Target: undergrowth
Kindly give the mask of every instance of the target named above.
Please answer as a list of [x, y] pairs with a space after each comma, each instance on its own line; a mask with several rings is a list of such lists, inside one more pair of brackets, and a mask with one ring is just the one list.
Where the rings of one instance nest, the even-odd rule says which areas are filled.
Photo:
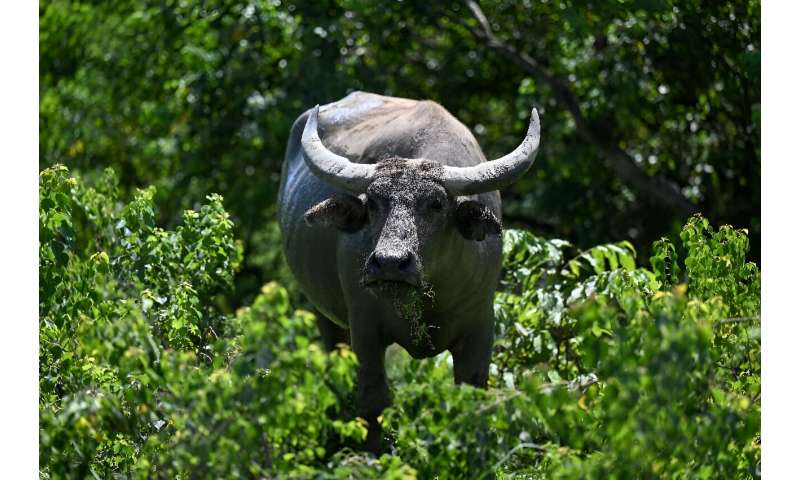
[[[347, 349], [328, 354], [321, 351], [312, 313], [290, 306], [288, 291], [276, 283], [267, 283], [250, 306], [226, 315], [223, 300], [243, 257], [220, 196], [184, 214], [182, 223], [169, 231], [156, 226], [153, 188], [141, 190], [131, 199], [120, 198], [113, 171], [90, 181], [74, 177], [59, 165], [40, 174], [39, 360], [40, 478], [254, 478], [753, 478], [760, 473], [760, 271], [746, 260], [748, 232], [725, 226], [715, 228], [700, 216], [690, 218], [678, 238], [655, 242], [649, 268], [637, 268], [634, 248], [626, 242], [604, 244], [581, 251], [565, 241], [541, 238], [520, 229], [503, 232], [504, 276], [495, 300], [496, 336], [488, 390], [453, 385], [450, 354], [416, 362], [397, 349], [390, 350], [388, 366], [394, 389], [394, 403], [381, 418], [392, 443], [391, 452], [377, 458], [357, 450], [367, 433], [363, 421], [350, 415], [357, 358]], [[419, 326], [420, 342], [427, 332]]]

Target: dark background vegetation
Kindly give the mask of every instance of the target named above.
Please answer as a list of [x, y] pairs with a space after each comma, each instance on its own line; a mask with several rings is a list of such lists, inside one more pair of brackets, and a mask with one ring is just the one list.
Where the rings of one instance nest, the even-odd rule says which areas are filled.
[[542, 236], [565, 238], [582, 247], [627, 238], [646, 256], [654, 239], [677, 232], [690, 213], [701, 212], [714, 223], [750, 229], [750, 257], [758, 261], [760, 245], [760, 4], [756, 1], [639, 0], [614, 2], [520, 1], [447, 2], [287, 1], [53, 1], [40, 3], [40, 168], [60, 162], [87, 177], [110, 165], [119, 173], [121, 190], [156, 185], [157, 224], [169, 228], [179, 224], [184, 209], [198, 207], [208, 193], [221, 192], [244, 247], [244, 263], [227, 298], [229, 308], [249, 303], [266, 280], [275, 279], [290, 283], [280, 258], [275, 206], [279, 175], [289, 129], [296, 116], [313, 104], [334, 101], [354, 90], [436, 100], [472, 129], [489, 158], [510, 151], [522, 138], [531, 104], [542, 112], [543, 142], [537, 162], [525, 178], [503, 193], [506, 225], [527, 228]]

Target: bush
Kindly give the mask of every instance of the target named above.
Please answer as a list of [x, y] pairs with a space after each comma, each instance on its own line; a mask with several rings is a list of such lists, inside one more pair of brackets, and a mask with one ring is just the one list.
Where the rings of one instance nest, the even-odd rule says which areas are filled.
[[108, 172], [91, 187], [69, 175], [66, 168], [59, 166], [42, 171], [40, 180], [40, 468], [44, 478], [109, 477], [119, 472], [143, 478], [205, 475], [246, 478], [278, 472], [302, 475], [325, 463], [328, 442], [356, 444], [365, 434], [363, 424], [339, 419], [340, 400], [353, 388], [355, 355], [347, 351], [327, 356], [310, 340], [316, 336], [312, 314], [289, 308], [287, 292], [275, 284], [266, 285], [251, 307], [229, 317], [219, 313], [213, 298], [229, 285], [241, 258], [221, 197], [212, 195], [199, 211], [186, 211], [183, 224], [171, 232], [154, 227], [153, 189], [142, 190], [126, 205], [117, 198], [113, 173]]
[[[437, 381], [402, 385], [395, 396], [396, 402], [385, 415], [396, 436], [397, 453], [419, 471], [422, 478], [483, 478], [495, 473], [500, 477], [595, 478], [749, 478], [757, 475], [760, 458], [760, 380], [759, 309], [760, 273], [754, 264], [746, 262], [747, 233], [724, 227], [715, 232], [704, 218], [692, 217], [681, 233], [685, 262], [675, 256], [676, 249], [666, 238], [654, 245], [653, 270], [635, 269], [635, 253], [628, 243], [602, 245], [576, 254], [567, 242], [541, 239], [521, 231], [505, 231], [504, 248], [506, 275], [496, 301], [497, 337], [488, 392]], [[685, 283], [677, 283], [677, 266], [685, 264]]]
[[516, 229], [504, 232], [504, 277], [496, 297], [496, 342], [488, 390], [453, 385], [450, 354], [416, 362], [399, 349], [390, 349], [388, 365], [396, 400], [381, 418], [393, 450], [379, 458], [357, 451], [366, 433], [363, 422], [351, 414], [356, 358], [347, 348], [327, 355], [320, 348], [312, 313], [291, 307], [288, 292], [277, 283], [266, 284], [250, 306], [225, 315], [220, 304], [242, 257], [220, 197], [212, 194], [198, 211], [185, 211], [182, 223], [170, 231], [155, 227], [154, 189], [139, 190], [127, 204], [120, 197], [112, 171], [94, 179], [78, 179], [58, 165], [40, 174], [40, 472], [41, 478], [128, 477], [473, 478], [684, 478], [751, 478], [758, 475], [760, 458], [760, 271], [746, 260], [748, 233], [725, 226], [715, 231], [703, 217], [690, 218], [677, 245], [666, 238], [654, 243], [650, 269], [636, 267], [636, 253], [628, 242], [600, 245], [581, 252], [562, 240], [546, 240]]

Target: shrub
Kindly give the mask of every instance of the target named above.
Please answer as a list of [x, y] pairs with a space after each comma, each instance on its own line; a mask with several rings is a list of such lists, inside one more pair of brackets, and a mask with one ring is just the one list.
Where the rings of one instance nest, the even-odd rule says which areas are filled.
[[286, 290], [275, 284], [266, 285], [251, 307], [240, 310], [235, 316], [224, 316], [214, 304], [215, 295], [228, 286], [241, 258], [221, 197], [212, 195], [198, 211], [186, 211], [183, 223], [170, 232], [154, 226], [153, 189], [142, 190], [126, 205], [117, 198], [113, 173], [108, 172], [91, 186], [69, 175], [66, 168], [59, 166], [42, 171], [40, 180], [40, 468], [44, 478], [108, 477], [121, 473], [143, 478], [211, 476], [245, 478], [279, 472], [301, 476], [327, 465], [330, 445], [356, 444], [366, 433], [360, 422], [339, 419], [340, 402], [353, 387], [355, 357], [349, 350], [327, 356], [313, 341], [315, 329], [312, 313], [290, 309]]
[[667, 238], [654, 243], [650, 269], [636, 267], [634, 247], [625, 242], [604, 244], [581, 252], [565, 241], [543, 239], [518, 229], [504, 232], [504, 277], [495, 300], [496, 342], [488, 390], [453, 385], [450, 354], [415, 362], [399, 349], [390, 349], [388, 365], [396, 398], [382, 419], [393, 450], [378, 458], [358, 451], [366, 433], [363, 422], [352, 415], [356, 357], [347, 349], [328, 354], [320, 350], [313, 313], [291, 307], [287, 290], [275, 283], [266, 284], [251, 305], [227, 315], [220, 302], [243, 258], [220, 196], [212, 195], [170, 231], [156, 226], [153, 188], [141, 189], [127, 202], [120, 197], [113, 171], [92, 179], [73, 178], [65, 167], [55, 166], [40, 173], [40, 477], [45, 478], [125, 477], [322, 478], [665, 478], [750, 478], [757, 475], [760, 458], [760, 271], [746, 260], [747, 233], [724, 226], [716, 230], [701, 216], [689, 219], [676, 246]]
[[[398, 453], [426, 478], [508, 477], [587, 478], [749, 478], [757, 475], [760, 458], [760, 375], [759, 312], [760, 273], [755, 265], [746, 261], [747, 234], [724, 226], [715, 232], [704, 218], [692, 217], [680, 234], [686, 260], [677, 259], [675, 247], [664, 238], [654, 246], [653, 270], [635, 268], [635, 253], [628, 243], [609, 244], [576, 253], [568, 242], [537, 238], [526, 232], [510, 230], [504, 236], [505, 275], [496, 299], [497, 335], [488, 392], [437, 381], [402, 385], [385, 417], [395, 436]], [[678, 264], [685, 264], [686, 277], [678, 277]]]

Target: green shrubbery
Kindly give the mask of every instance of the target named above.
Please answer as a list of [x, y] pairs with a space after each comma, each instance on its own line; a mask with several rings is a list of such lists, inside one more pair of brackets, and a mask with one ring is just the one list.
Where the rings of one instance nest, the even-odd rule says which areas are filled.
[[186, 211], [183, 223], [171, 232], [154, 227], [152, 189], [140, 191], [129, 204], [119, 202], [110, 171], [91, 188], [69, 176], [65, 167], [56, 167], [42, 171], [40, 183], [40, 464], [44, 477], [109, 477], [117, 471], [144, 477], [201, 474], [216, 477], [265, 475], [275, 472], [302, 474], [322, 463], [331, 445], [356, 444], [366, 431], [359, 422], [339, 420], [339, 404], [353, 386], [355, 356], [348, 352], [327, 356], [312, 339], [316, 329], [311, 313], [289, 308], [287, 292], [275, 284], [266, 285], [251, 307], [225, 317], [214, 304], [215, 295], [228, 286], [241, 257], [220, 197], [212, 195], [199, 211]]
[[701, 217], [690, 218], [677, 245], [665, 239], [653, 244], [652, 269], [636, 268], [634, 247], [624, 242], [577, 251], [568, 242], [538, 238], [525, 231], [510, 230], [504, 233], [505, 276], [496, 298], [497, 330], [489, 390], [453, 385], [449, 354], [417, 362], [398, 349], [390, 349], [389, 368], [395, 400], [382, 419], [393, 450], [377, 459], [357, 451], [367, 431], [351, 412], [356, 358], [348, 349], [327, 355], [320, 349], [313, 314], [290, 306], [288, 291], [274, 283], [266, 284], [251, 306], [230, 315], [220, 305], [243, 256], [219, 196], [209, 196], [205, 205], [183, 214], [183, 222], [170, 231], [156, 227], [153, 189], [140, 190], [128, 203], [120, 198], [112, 171], [92, 180], [72, 178], [64, 166], [45, 169], [40, 176], [40, 469], [42, 478], [110, 478], [116, 474], [140, 478], [249, 478], [253, 477], [348, 478], [540, 478], [748, 478], [757, 475], [760, 458], [760, 271], [744, 259], [749, 245], [746, 233], [726, 227], [715, 230]]

